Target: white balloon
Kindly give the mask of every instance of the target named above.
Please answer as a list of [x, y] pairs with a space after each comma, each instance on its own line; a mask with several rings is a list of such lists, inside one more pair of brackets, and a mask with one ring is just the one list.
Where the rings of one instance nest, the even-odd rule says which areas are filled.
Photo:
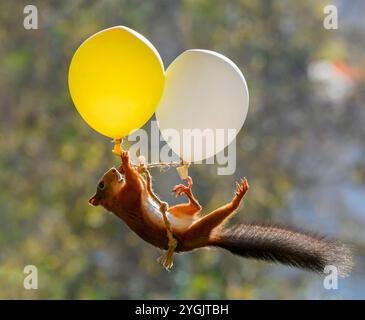
[[[197, 162], [213, 156], [231, 143], [243, 125], [248, 111], [249, 95], [245, 78], [237, 66], [229, 59], [221, 54], [212, 51], [195, 49], [186, 51], [176, 58], [168, 68], [166, 72], [166, 80], [163, 95], [155, 113], [162, 136], [177, 155], [186, 162]], [[199, 142], [199, 137], [208, 137]]]

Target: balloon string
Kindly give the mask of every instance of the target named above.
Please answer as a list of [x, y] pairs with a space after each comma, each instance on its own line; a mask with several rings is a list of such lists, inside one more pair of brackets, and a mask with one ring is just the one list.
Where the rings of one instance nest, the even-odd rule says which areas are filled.
[[145, 165], [149, 168], [151, 168], [162, 167], [160, 168], [167, 167], [177, 167], [182, 165], [185, 163], [179, 162], [161, 162], [157, 163], [150, 163]]
[[167, 270], [171, 269], [173, 265], [173, 258], [174, 252], [178, 244], [177, 240], [175, 239], [171, 225], [168, 219], [166, 214], [169, 206], [166, 202], [160, 200], [158, 196], [153, 192], [152, 187], [152, 179], [151, 175], [146, 166], [142, 164], [139, 167], [139, 171], [145, 175], [147, 184], [147, 190], [151, 197], [158, 203], [160, 207], [160, 211], [162, 215], [166, 230], [167, 240], [167, 249], [165, 253], [159, 260]]
[[[173, 162], [174, 161], [168, 162], [157, 162], [153, 163], [145, 164], [147, 168], [166, 167], [173, 167], [186, 166], [190, 166], [190, 163], [186, 163], [186, 162], [182, 160], [183, 161], [179, 161]], [[120, 156], [123, 149], [122, 145], [123, 139], [115, 139], [113, 140], [114, 144], [114, 148], [112, 150], [113, 154]], [[140, 165], [136, 165], [132, 164], [133, 166], [137, 167]]]

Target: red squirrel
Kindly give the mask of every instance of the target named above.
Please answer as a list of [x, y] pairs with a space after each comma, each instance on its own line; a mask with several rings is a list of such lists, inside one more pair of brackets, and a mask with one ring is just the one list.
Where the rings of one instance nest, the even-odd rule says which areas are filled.
[[[320, 273], [324, 273], [324, 268], [328, 265], [337, 266], [339, 276], [348, 276], [352, 266], [350, 250], [340, 242], [305, 232], [300, 232], [281, 227], [270, 225], [248, 224], [239, 224], [232, 227], [226, 227], [226, 222], [236, 211], [249, 188], [248, 179], [242, 179], [236, 186], [234, 197], [229, 203], [203, 216], [201, 214], [202, 207], [192, 193], [192, 179], [188, 177], [188, 187], [181, 184], [174, 187], [173, 191], [177, 196], [186, 195], [189, 203], [180, 204], [167, 208], [166, 216], [170, 224], [176, 242], [175, 252], [184, 252], [204, 247], [219, 247], [243, 257], [282, 263], [288, 265]], [[121, 157], [122, 163], [119, 169], [112, 168], [105, 173], [98, 184], [96, 193], [90, 198], [89, 203], [95, 206], [101, 205], [107, 210], [112, 212], [121, 219], [136, 233], [145, 241], [161, 249], [168, 249], [168, 239], [166, 233], [166, 225], [160, 210], [160, 205], [149, 191], [151, 181], [140, 173], [138, 169], [131, 164], [128, 151], [122, 151]]]

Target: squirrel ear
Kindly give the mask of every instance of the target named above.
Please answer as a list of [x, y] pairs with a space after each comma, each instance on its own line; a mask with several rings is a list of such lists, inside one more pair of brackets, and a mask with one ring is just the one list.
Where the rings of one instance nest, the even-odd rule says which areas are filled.
[[94, 195], [90, 198], [88, 202], [90, 202], [88, 203], [94, 206], [98, 206], [99, 204], [99, 199], [96, 194]]

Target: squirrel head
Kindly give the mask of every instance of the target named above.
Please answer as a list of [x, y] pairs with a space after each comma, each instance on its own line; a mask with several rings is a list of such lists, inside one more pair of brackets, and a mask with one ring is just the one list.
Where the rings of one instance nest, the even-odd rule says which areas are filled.
[[89, 199], [89, 203], [94, 206], [102, 205], [103, 207], [108, 206], [113, 199], [117, 196], [125, 182], [125, 181], [121, 173], [115, 168], [111, 168], [105, 173], [99, 182], [97, 186], [97, 190], [95, 194]]

